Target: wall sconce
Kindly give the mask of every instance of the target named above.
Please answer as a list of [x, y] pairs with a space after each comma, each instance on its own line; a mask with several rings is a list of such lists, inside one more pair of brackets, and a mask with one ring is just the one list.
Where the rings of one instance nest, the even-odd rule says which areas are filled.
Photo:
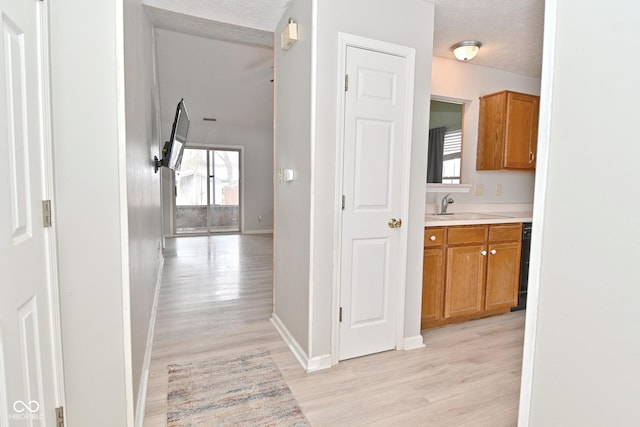
[[461, 61], [467, 61], [473, 59], [477, 54], [482, 44], [478, 41], [470, 40], [466, 40], [454, 44], [451, 48], [456, 58]]
[[295, 43], [298, 39], [297, 24], [293, 20], [293, 18], [289, 18], [288, 23], [281, 35], [281, 46], [283, 50], [289, 50]]

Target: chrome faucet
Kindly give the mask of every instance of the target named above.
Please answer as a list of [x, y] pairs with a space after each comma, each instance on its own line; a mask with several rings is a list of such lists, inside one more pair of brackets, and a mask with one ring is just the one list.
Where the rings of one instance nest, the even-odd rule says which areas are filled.
[[450, 204], [454, 203], [453, 199], [449, 197], [450, 193], [448, 193], [442, 198], [441, 203], [441, 207], [439, 215], [447, 215], [447, 209]]

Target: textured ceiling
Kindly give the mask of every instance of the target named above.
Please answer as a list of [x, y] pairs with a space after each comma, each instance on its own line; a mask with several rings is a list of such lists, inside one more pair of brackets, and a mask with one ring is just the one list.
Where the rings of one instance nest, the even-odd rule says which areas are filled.
[[[471, 61], [474, 64], [534, 77], [540, 77], [542, 51], [544, 0], [424, 0], [435, 4], [434, 56], [453, 59], [450, 47], [457, 42], [470, 39], [480, 41], [483, 45], [477, 57]], [[273, 32], [287, 7], [289, 0], [144, 0], [156, 26], [190, 34], [195, 34], [211, 38], [269, 46], [273, 45]]]
[[186, 15], [190, 15], [238, 26], [273, 32], [287, 7], [289, 0], [144, 0], [145, 5], [176, 12]]
[[239, 42], [254, 45], [269, 47], [273, 47], [273, 32], [211, 20], [196, 16], [189, 15], [147, 5], [145, 7], [149, 16], [156, 27], [186, 34], [196, 35], [211, 39]]
[[457, 42], [464, 40], [479, 40], [482, 46], [478, 55], [471, 63], [533, 77], [540, 77], [542, 52], [544, 12], [544, 0], [432, 0], [435, 6], [434, 56], [453, 59], [450, 47]]
[[[160, 32], [158, 40], [159, 80], [163, 125], [170, 126], [176, 101], [183, 96], [188, 102], [190, 114], [196, 121], [198, 132], [212, 136], [209, 132], [223, 132], [239, 126], [271, 126], [269, 113], [273, 105], [272, 92], [273, 32], [285, 11], [289, 0], [144, 0], [147, 11], [156, 26], [176, 33]], [[430, 0], [435, 6], [434, 56], [454, 59], [449, 47], [460, 40], [474, 39], [483, 43], [478, 56], [470, 63], [534, 77], [540, 77], [544, 0]], [[203, 124], [202, 117], [211, 117], [219, 119], [214, 123]], [[205, 38], [181, 37], [180, 33]], [[183, 65], [177, 68], [171, 65], [177, 63]]]

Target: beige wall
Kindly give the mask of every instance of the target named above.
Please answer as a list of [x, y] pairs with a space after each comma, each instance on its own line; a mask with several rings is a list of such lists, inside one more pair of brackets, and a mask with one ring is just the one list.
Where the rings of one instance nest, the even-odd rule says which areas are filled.
[[115, 1], [89, 1], [61, 0], [51, 4], [51, 65], [55, 193], [55, 219], [57, 229], [65, 392], [66, 396], [65, 409], [68, 425], [83, 426], [123, 426], [133, 419], [130, 360], [129, 316], [124, 307], [124, 299], [128, 300], [128, 251], [124, 167], [124, 110], [123, 49], [118, 35], [122, 33], [122, 3]]
[[[479, 108], [479, 96], [505, 90], [509, 90], [537, 95], [540, 93], [540, 79], [497, 70], [468, 63], [436, 57], [433, 60], [432, 96], [459, 100], [464, 102], [462, 173], [462, 183], [475, 185], [468, 194], [457, 193], [452, 195], [457, 204], [464, 203], [482, 204], [487, 203], [533, 203], [533, 196], [535, 174], [530, 172], [490, 171], [475, 171], [477, 148]], [[436, 202], [438, 194], [430, 193], [426, 195], [428, 203]], [[475, 195], [475, 187], [479, 183], [485, 188], [482, 195]], [[502, 196], [496, 196], [496, 184], [502, 185]]]
[[[275, 173], [280, 168], [294, 169], [295, 180], [291, 182], [275, 183], [274, 214], [274, 313], [285, 326], [305, 354], [309, 357], [309, 318], [310, 314], [309, 297], [310, 251], [311, 163], [312, 79], [311, 75], [312, 53], [312, 2], [305, 0], [293, 0], [276, 30], [276, 35], [280, 34], [290, 16], [294, 17], [298, 24], [300, 40], [288, 52], [276, 47], [275, 55]], [[276, 37], [277, 47], [280, 40]]]
[[[276, 35], [280, 34], [288, 17], [293, 17], [298, 23], [301, 39], [288, 53], [276, 48], [276, 82], [285, 81], [286, 87], [277, 84], [276, 101], [276, 167], [294, 168], [297, 178], [293, 183], [276, 184], [276, 224], [275, 267], [276, 313], [284, 322], [309, 357], [327, 360], [332, 350], [333, 305], [335, 228], [334, 220], [338, 197], [335, 186], [338, 167], [336, 160], [337, 143], [336, 112], [338, 108], [338, 33], [342, 32], [410, 47], [416, 48], [416, 70], [409, 217], [406, 222], [409, 232], [406, 286], [405, 337], [419, 337], [422, 264], [422, 234], [425, 200], [427, 124], [431, 76], [432, 39], [434, 11], [433, 5], [419, 0], [404, 1], [402, 7], [384, 0], [343, 2], [336, 0], [323, 0], [310, 2], [294, 1], [276, 30]], [[315, 47], [311, 42], [317, 33]]]
[[124, 2], [124, 20], [126, 135], [126, 164], [128, 239], [129, 255], [128, 259], [131, 331], [132, 384], [135, 402], [144, 397], [146, 382], [145, 358], [152, 319], [152, 311], [162, 265], [162, 242], [160, 184], [160, 174], [155, 174], [150, 161], [160, 149], [158, 93], [154, 60], [154, 31], [140, 0], [129, 0]]
[[[640, 25], [640, 4], [630, 0], [585, 3], [577, 0], [547, 0], [546, 5], [545, 36], [542, 87], [538, 174], [536, 182], [530, 277], [520, 422], [521, 426], [639, 426], [638, 400], [640, 391], [640, 328], [638, 309], [640, 302], [640, 271], [637, 267], [640, 251], [640, 205], [636, 199], [638, 193], [640, 148], [635, 123], [638, 113], [640, 58], [629, 54], [622, 40], [636, 39]], [[589, 46], [588, 53], [577, 49], [578, 45]]]

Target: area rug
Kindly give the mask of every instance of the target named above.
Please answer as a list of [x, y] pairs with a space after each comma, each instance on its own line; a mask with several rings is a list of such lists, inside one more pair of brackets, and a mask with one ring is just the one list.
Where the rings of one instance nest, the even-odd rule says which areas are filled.
[[167, 427], [207, 426], [310, 426], [266, 348], [259, 348], [251, 352], [184, 364], [168, 365], [167, 423]]

